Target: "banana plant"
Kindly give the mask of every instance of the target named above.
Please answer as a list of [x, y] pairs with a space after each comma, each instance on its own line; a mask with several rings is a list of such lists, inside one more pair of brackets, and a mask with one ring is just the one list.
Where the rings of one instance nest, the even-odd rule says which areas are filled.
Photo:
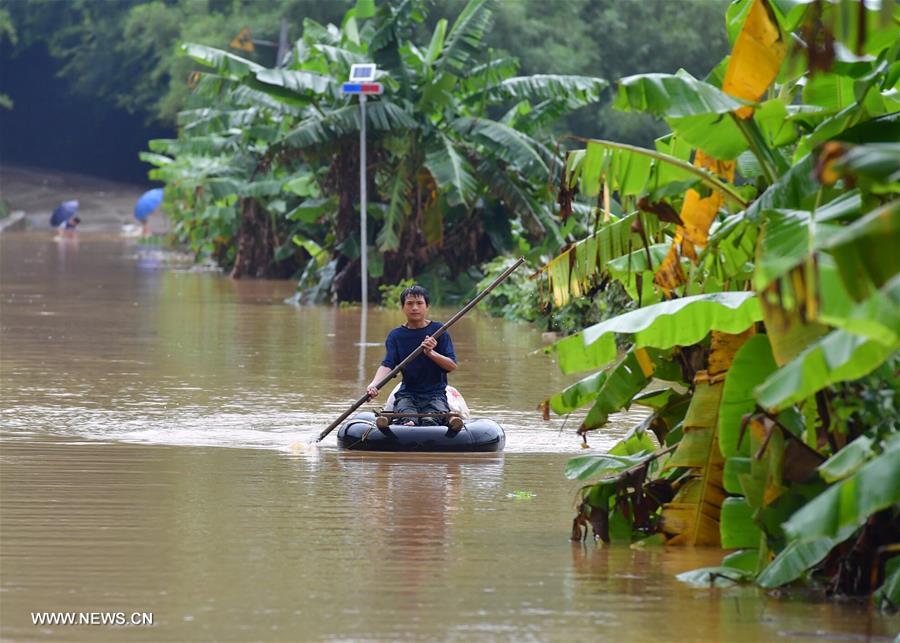
[[[548, 303], [557, 305], [611, 279], [620, 281], [638, 308], [565, 338], [550, 349], [564, 372], [590, 371], [582, 380], [544, 401], [545, 413], [569, 414], [591, 404], [578, 430], [583, 437], [603, 429], [610, 414], [653, 399], [652, 414], [608, 454], [572, 460], [566, 474], [584, 481], [573, 535], [611, 539], [611, 524], [626, 525], [632, 539], [659, 533], [667, 544], [707, 544], [740, 551], [725, 558], [721, 567], [686, 575], [683, 580], [729, 582], [752, 579], [765, 587], [824, 578], [830, 591], [876, 595], [886, 606], [900, 603], [896, 542], [900, 541], [900, 479], [897, 475], [897, 373], [900, 330], [900, 149], [896, 145], [899, 99], [895, 74], [900, 61], [900, 13], [845, 0], [812, 4], [784, 0], [738, 0], [726, 15], [733, 52], [702, 80], [684, 73], [635, 75], [618, 81], [615, 107], [662, 117], [673, 131], [648, 151], [608, 141], [593, 141], [568, 156], [562, 198], [575, 217], [586, 208], [596, 223], [593, 233], [547, 264], [543, 275]], [[631, 234], [616, 245], [601, 244], [629, 217]], [[638, 435], [649, 439], [639, 451], [622, 452]]]
[[[374, 244], [369, 277], [391, 283], [443, 263], [454, 273], [502, 252], [515, 227], [536, 245], [557, 252], [564, 242], [558, 217], [553, 213], [551, 188], [558, 179], [562, 159], [549, 143], [553, 123], [568, 112], [598, 101], [607, 83], [600, 78], [558, 75], [517, 76], [518, 62], [493, 55], [484, 45], [494, 15], [491, 0], [471, 0], [452, 23], [440, 19], [424, 43], [413, 39], [425, 17], [425, 4], [420, 0], [405, 0], [380, 4], [359, 1], [338, 27], [307, 21], [284, 66], [273, 69], [228, 52], [195, 44], [185, 44], [183, 51], [205, 69], [205, 81], [219, 92], [198, 96], [180, 136], [188, 138], [214, 127], [217, 134], [242, 128], [241, 151], [257, 153], [257, 175], [287, 181], [296, 175], [313, 175], [319, 190], [309, 198], [322, 207], [315, 221], [306, 220], [302, 229], [284, 220], [306, 203], [283, 191], [257, 203], [275, 218], [277, 237], [311, 239], [330, 257], [321, 270], [308, 257], [309, 279], [319, 284], [313, 273], [331, 274], [330, 290], [340, 299], [352, 299], [358, 276], [360, 248]], [[370, 238], [361, 243], [356, 230], [359, 173], [357, 140], [361, 124], [357, 102], [340, 94], [340, 82], [349, 76], [351, 64], [375, 61], [386, 92], [368, 101], [367, 126], [370, 134]], [[264, 140], [251, 135], [251, 130], [270, 133]], [[240, 239], [227, 238], [224, 243], [240, 247]], [[286, 205], [272, 212], [271, 202]]]

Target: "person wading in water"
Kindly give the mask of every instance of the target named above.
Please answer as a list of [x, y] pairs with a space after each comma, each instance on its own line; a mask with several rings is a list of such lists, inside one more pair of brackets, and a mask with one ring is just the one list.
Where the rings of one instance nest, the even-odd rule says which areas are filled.
[[[395, 397], [394, 412], [399, 414], [450, 413], [446, 392], [447, 374], [457, 369], [457, 360], [450, 334], [445, 332], [436, 340], [432, 336], [443, 324], [426, 318], [430, 301], [426, 288], [416, 285], [404, 290], [400, 297], [401, 308], [406, 318], [406, 323], [392, 330], [385, 340], [386, 354], [374, 377], [367, 387], [367, 392], [373, 399], [378, 396], [379, 391], [376, 385], [419, 346], [423, 346], [424, 352], [403, 369], [403, 382]], [[445, 417], [406, 417], [401, 415], [394, 420], [398, 424], [414, 425], [417, 418], [420, 425], [439, 425]], [[454, 416], [446, 422], [450, 429], [457, 431], [463, 427], [463, 420]], [[379, 416], [376, 421], [378, 428], [386, 428], [390, 423], [387, 417]]]

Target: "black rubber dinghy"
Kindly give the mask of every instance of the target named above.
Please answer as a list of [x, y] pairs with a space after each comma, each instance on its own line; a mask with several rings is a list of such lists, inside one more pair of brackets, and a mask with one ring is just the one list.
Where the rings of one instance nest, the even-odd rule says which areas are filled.
[[495, 452], [502, 451], [505, 445], [505, 434], [501, 426], [493, 420], [482, 418], [467, 420], [461, 430], [455, 432], [445, 425], [431, 426], [413, 426], [391, 425], [385, 429], [378, 429], [375, 424], [375, 413], [365, 412], [356, 415], [343, 424], [338, 433], [338, 447], [352, 450], [398, 452]]

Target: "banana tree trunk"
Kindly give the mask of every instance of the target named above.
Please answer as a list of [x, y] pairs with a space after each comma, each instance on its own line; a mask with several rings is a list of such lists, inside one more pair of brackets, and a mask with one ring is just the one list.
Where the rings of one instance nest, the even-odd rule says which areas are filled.
[[241, 200], [240, 221], [237, 239], [237, 254], [230, 277], [237, 279], [244, 277], [266, 278], [283, 276], [273, 260], [277, 243], [271, 217], [254, 198], [246, 197]]
[[672, 501], [663, 505], [661, 528], [668, 544], [720, 546], [719, 522], [722, 504], [726, 497], [723, 480], [724, 460], [719, 446], [718, 417], [725, 377], [737, 351], [754, 332], [753, 328], [741, 334], [712, 333], [711, 348], [706, 370], [699, 371], [694, 378], [695, 390], [683, 423], [684, 435], [671, 459], [666, 463], [666, 468], [684, 467], [692, 471], [692, 475], [681, 485]]

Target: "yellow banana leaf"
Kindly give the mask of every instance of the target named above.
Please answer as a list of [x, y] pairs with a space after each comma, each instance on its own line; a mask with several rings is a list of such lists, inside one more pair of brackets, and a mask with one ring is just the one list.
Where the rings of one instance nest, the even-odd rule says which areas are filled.
[[[681, 247], [683, 254], [696, 262], [695, 247], [703, 248], [707, 245], [709, 228], [719, 209], [724, 203], [724, 197], [720, 192], [712, 191], [708, 197], [702, 197], [695, 189], [689, 189], [685, 197], [680, 216], [684, 224], [683, 230], [679, 230], [683, 236]], [[720, 161], [706, 155], [699, 149], [695, 156], [694, 165], [706, 169], [729, 182], [733, 182], [735, 169], [735, 161]]]
[[752, 329], [740, 334], [713, 332], [709, 362], [715, 372], [700, 371], [694, 379], [695, 391], [683, 423], [684, 436], [672, 456], [666, 464], [665, 468], [686, 467], [694, 470], [694, 477], [681, 486], [672, 501], [662, 507], [662, 529], [668, 544], [687, 545], [720, 545], [719, 518], [722, 504], [726, 496], [723, 479], [724, 461], [718, 442], [718, 417], [724, 382], [721, 376], [729, 368], [738, 349], [752, 334]]
[[[736, 40], [726, 71], [722, 87], [723, 91], [734, 97], [750, 101], [758, 101], [776, 77], [787, 52], [787, 46], [781, 33], [771, 8], [765, 0], [755, 0], [746, 19], [742, 29]], [[746, 106], [735, 111], [741, 119], [748, 119], [753, 113], [752, 107]]]
[[[633, 213], [622, 218], [604, 225], [594, 233], [572, 245], [541, 268], [541, 275], [545, 274], [548, 281], [547, 293], [552, 297], [553, 304], [558, 307], [567, 303], [574, 297], [579, 297], [596, 285], [604, 275], [608, 274], [607, 265], [609, 261], [628, 254], [633, 250], [642, 247], [643, 241], [633, 226], [640, 213]], [[641, 224], [649, 239], [658, 233], [661, 223], [654, 217], [642, 217]]]
[[684, 422], [684, 436], [666, 467], [688, 467], [695, 470], [696, 476], [680, 488], [671, 502], [664, 505], [662, 512], [662, 530], [670, 545], [720, 545], [718, 516], [725, 497], [723, 483], [724, 460], [718, 446], [717, 429], [718, 409], [722, 393], [723, 383], [698, 382]]
[[[685, 282], [686, 278], [680, 264], [680, 256], [685, 256], [696, 262], [697, 258], [696, 247], [705, 247], [708, 240], [708, 232], [717, 212], [724, 202], [724, 197], [720, 191], [712, 191], [707, 197], [702, 197], [699, 192], [691, 188], [687, 192], [679, 215], [685, 226], [676, 226], [676, 234], [669, 252], [654, 277], [654, 282], [662, 288], [667, 294]], [[695, 156], [694, 165], [713, 172], [719, 177], [731, 182], [734, 177], [735, 165], [734, 161], [720, 161], [709, 156], [698, 150]]]
[[[765, 0], [755, 0], [736, 40], [726, 71], [722, 90], [732, 96], [750, 101], [758, 101], [775, 79], [787, 52], [787, 47], [771, 9]], [[720, 193], [714, 190], [707, 198], [691, 188], [686, 194], [680, 215], [685, 226], [678, 227], [671, 251], [656, 273], [653, 281], [668, 294], [686, 281], [680, 265], [680, 255], [697, 262], [697, 249], [707, 246], [709, 228], [724, 200]], [[734, 161], [722, 162], [708, 156], [701, 150], [696, 150], [694, 166], [702, 167], [731, 182], [734, 176], [735, 165]], [[741, 118], [749, 118], [753, 112], [751, 107], [745, 105], [734, 112]]]

